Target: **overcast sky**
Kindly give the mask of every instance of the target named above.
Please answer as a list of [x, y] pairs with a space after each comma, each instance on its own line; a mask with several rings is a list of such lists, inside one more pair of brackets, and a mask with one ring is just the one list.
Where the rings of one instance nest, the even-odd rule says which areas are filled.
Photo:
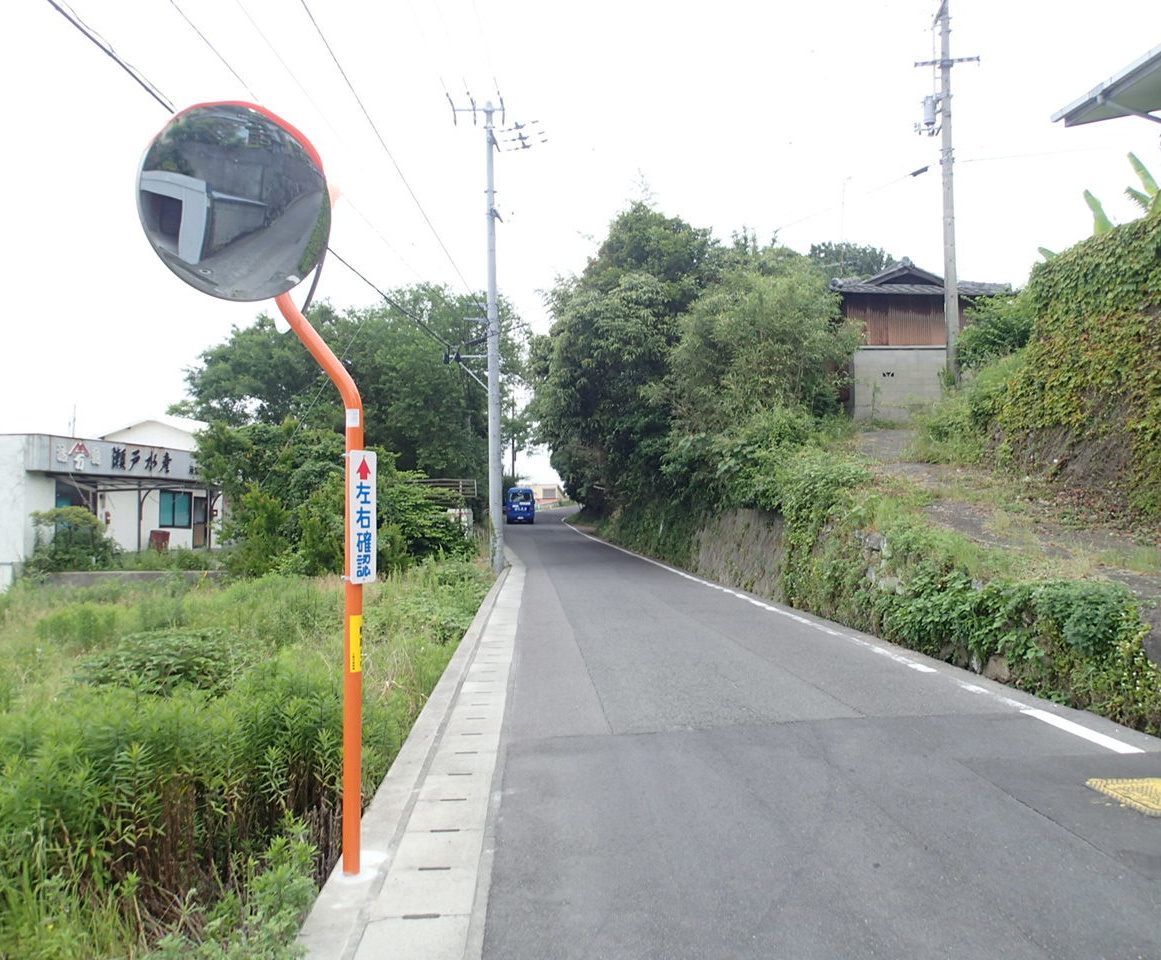
[[[934, 91], [933, 71], [913, 64], [933, 57], [933, 0], [809, 3], [489, 0], [306, 0], [363, 106], [357, 102], [298, 0], [74, 0], [70, 7], [177, 107], [223, 98], [260, 102], [311, 137], [343, 198], [335, 212], [330, 246], [384, 290], [424, 280], [447, 284], [457, 292], [485, 288], [484, 139], [465, 113], [453, 125], [448, 92], [460, 108], [504, 97], [507, 124], [539, 120], [549, 142], [496, 157], [499, 287], [537, 331], [548, 330], [541, 295], [560, 276], [580, 272], [619, 211], [641, 197], [726, 241], [742, 227], [805, 252], [813, 242], [844, 240], [878, 246], [936, 273], [943, 273], [938, 139], [915, 134], [923, 97]], [[133, 186], [142, 151], [169, 114], [45, 0], [22, 0], [8, 6], [6, 53], [0, 61], [8, 118], [4, 244], [9, 317], [0, 378], [0, 432], [70, 433], [90, 438], [156, 414], [184, 397], [183, 369], [265, 308], [213, 300], [182, 285], [151, 252], [137, 221]], [[1136, 181], [1125, 155], [1132, 150], [1159, 173], [1158, 126], [1133, 117], [1067, 129], [1048, 118], [1156, 45], [1156, 4], [1147, 0], [1104, 0], [1099, 5], [1018, 0], [952, 0], [952, 56], [982, 58], [953, 70], [958, 273], [961, 279], [1024, 285], [1040, 246], [1062, 250], [1092, 232], [1082, 190], [1093, 189], [1116, 221], [1135, 216], [1122, 190]], [[375, 291], [331, 260], [317, 293], [340, 308], [375, 303]], [[549, 479], [542, 459], [522, 467], [532, 480]]]

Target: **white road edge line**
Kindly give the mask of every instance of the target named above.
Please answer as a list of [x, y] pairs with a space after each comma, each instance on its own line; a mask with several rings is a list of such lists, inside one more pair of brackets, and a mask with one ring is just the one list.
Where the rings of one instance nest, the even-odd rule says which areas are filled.
[[[681, 577], [746, 601], [758, 607], [835, 637], [847, 640], [923, 673], [941, 673], [936, 668], [918, 662], [904, 655], [861, 638], [834, 629], [775, 605], [760, 600], [678, 569], [655, 559], [636, 553], [588, 534], [565, 522], [564, 525], [583, 537], [653, 565]], [[953, 682], [966, 691], [985, 695], [1026, 715], [1112, 751], [1122, 754], [1144, 753], [1144, 750], [1107, 735], [1096, 732], [1078, 723], [1037, 708], [1029, 707], [1018, 701], [953, 677]]]
[[1033, 717], [1059, 729], [1115, 752], [1122, 754], [1130, 754], [1145, 753], [1142, 749], [1089, 729], [1078, 723], [1037, 708], [1024, 708], [1020, 712], [1025, 715]]

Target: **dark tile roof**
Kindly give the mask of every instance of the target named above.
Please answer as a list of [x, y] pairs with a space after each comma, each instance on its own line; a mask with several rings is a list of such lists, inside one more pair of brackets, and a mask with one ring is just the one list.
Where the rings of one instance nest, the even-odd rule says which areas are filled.
[[[900, 262], [865, 280], [860, 278], [834, 279], [830, 280], [830, 290], [842, 293], [944, 296], [943, 278], [917, 267], [906, 256]], [[991, 296], [1010, 291], [1008, 284], [961, 281], [957, 283], [958, 293], [964, 297]]]
[[[895, 284], [875, 285], [865, 281], [831, 281], [831, 289], [841, 293], [857, 293], [861, 294], [943, 296], [944, 290], [942, 285], [899, 283]], [[1006, 284], [959, 281], [957, 285], [959, 295], [967, 297], [991, 296], [1010, 291], [1010, 286]]]

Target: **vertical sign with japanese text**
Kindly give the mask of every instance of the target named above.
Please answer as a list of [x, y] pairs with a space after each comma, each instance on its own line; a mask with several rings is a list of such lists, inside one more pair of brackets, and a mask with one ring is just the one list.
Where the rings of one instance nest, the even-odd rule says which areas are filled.
[[348, 501], [350, 513], [348, 528], [350, 540], [351, 568], [348, 572], [350, 582], [358, 584], [374, 582], [377, 575], [377, 502], [376, 498], [377, 478], [377, 454], [371, 451], [353, 450], [349, 454], [350, 460]]

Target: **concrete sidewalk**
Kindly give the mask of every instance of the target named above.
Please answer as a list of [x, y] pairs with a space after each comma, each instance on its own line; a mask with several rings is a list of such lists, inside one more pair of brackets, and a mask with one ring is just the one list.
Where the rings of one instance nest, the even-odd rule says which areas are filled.
[[299, 936], [310, 960], [389, 960], [395, 958], [449, 960], [481, 956], [492, 851], [489, 818], [525, 571], [518, 559], [509, 553], [509, 564], [490, 591], [362, 819], [361, 873], [345, 877], [340, 861], [325, 884]]

